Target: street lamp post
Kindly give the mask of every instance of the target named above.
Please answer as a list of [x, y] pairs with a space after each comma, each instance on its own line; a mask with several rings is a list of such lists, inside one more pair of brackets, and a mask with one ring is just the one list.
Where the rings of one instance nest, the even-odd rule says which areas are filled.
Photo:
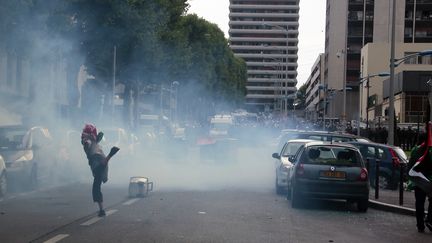
[[324, 97], [323, 100], [323, 119], [322, 117], [323, 122], [322, 127], [324, 131], [325, 129], [325, 117], [326, 113], [327, 99], [327, 86], [328, 88], [327, 84], [321, 84], [320, 86], [319, 84], [319, 89], [323, 90]]
[[366, 76], [367, 77], [361, 77], [359, 80], [359, 114], [357, 123], [358, 123], [357, 135], [360, 136], [360, 125], [362, 113], [362, 104], [363, 98], [362, 100], [363, 89], [362, 87], [364, 82], [366, 81], [366, 87], [367, 91], [366, 96], [367, 97], [366, 102], [367, 100], [366, 107], [366, 131], [369, 127], [369, 114], [368, 110], [369, 106], [368, 107], [369, 91], [369, 87], [370, 78], [377, 77], [385, 77], [390, 76], [390, 74], [386, 72], [382, 72], [382, 73], [375, 74]]
[[[281, 78], [279, 72], [281, 69], [281, 60], [277, 58], [270, 58], [270, 60], [275, 61], [277, 62], [277, 66], [276, 70], [278, 71], [276, 78], [277, 78], [275, 82], [274, 83], [275, 92], [276, 97], [276, 101], [274, 105], [274, 109], [276, 112], [278, 105], [279, 107], [279, 100], [280, 102], [279, 93], [281, 93], [282, 92], [277, 93], [278, 90], [277, 89], [278, 85], [281, 85]], [[264, 62], [264, 56], [263, 58], [263, 64]]]
[[[171, 84], [170, 89], [170, 116], [171, 122], [177, 123], [177, 103], [178, 89], [178, 85], [181, 84], [177, 81], [173, 81]], [[175, 86], [174, 104], [174, 110], [173, 107], [172, 101], [173, 99], [173, 92]]]
[[394, 145], [394, 130], [395, 126], [394, 117], [394, 83], [395, 61], [395, 35], [396, 7], [396, 0], [393, 0], [392, 13], [391, 39], [391, 46], [390, 50], [391, 54], [390, 61], [390, 74], [389, 95], [389, 106], [388, 113], [389, 121], [388, 142], [389, 145]]
[[432, 121], [432, 78], [427, 81], [427, 85], [429, 86], [428, 98], [429, 104], [429, 121]]
[[264, 26], [268, 26], [272, 28], [278, 29], [282, 31], [283, 31], [286, 36], [286, 53], [285, 62], [286, 60], [285, 67], [285, 78], [284, 85], [286, 86], [280, 85], [283, 87], [281, 87], [283, 92], [282, 93], [284, 96], [284, 115], [287, 116], [288, 114], [288, 69], [288, 63], [289, 43], [289, 34], [288, 30], [283, 27], [279, 25], [276, 25], [263, 23]]
[[116, 61], [117, 49], [115, 45], [114, 44], [113, 51], [113, 66], [112, 89], [112, 95], [111, 100], [112, 104], [112, 120], [114, 120], [115, 106], [115, 95], [116, 77]]
[[347, 93], [346, 84], [347, 86], [346, 79], [346, 75], [347, 69], [346, 71], [347, 60], [347, 56], [346, 49], [343, 49], [336, 54], [339, 59], [342, 55], [343, 57], [343, 72], [342, 83], [343, 87], [342, 89], [343, 93], [342, 110], [342, 122], [345, 127], [346, 124], [346, 103]]

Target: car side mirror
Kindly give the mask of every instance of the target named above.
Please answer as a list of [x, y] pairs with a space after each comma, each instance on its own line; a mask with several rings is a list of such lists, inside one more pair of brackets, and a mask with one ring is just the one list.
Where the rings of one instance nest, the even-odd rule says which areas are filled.
[[280, 159], [280, 155], [278, 153], [274, 153], [273, 152], [272, 157], [276, 159]]

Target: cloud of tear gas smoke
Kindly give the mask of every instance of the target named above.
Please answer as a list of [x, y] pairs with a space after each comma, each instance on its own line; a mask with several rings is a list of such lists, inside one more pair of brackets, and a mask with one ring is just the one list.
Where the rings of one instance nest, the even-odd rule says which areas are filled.
[[167, 146], [163, 145], [150, 151], [142, 151], [130, 157], [121, 155], [110, 162], [110, 176], [111, 183], [125, 185], [131, 176], [145, 176], [155, 183], [155, 190], [178, 190], [182, 191], [189, 190], [234, 190], [238, 189], [255, 191], [270, 190], [274, 187], [274, 163], [270, 156], [269, 149], [253, 147], [234, 147], [227, 148], [229, 151], [213, 151], [218, 149], [207, 148], [204, 155], [202, 148], [195, 146], [187, 146], [171, 144]]
[[[155, 183], [155, 190], [273, 190], [275, 175], [275, 165], [270, 153], [277, 152], [270, 145], [276, 123], [270, 119], [250, 122], [244, 121], [230, 128], [230, 135], [212, 144], [197, 144], [197, 141], [209, 139], [210, 122], [208, 118], [217, 113], [227, 113], [236, 109], [231, 102], [225, 101], [217, 94], [212, 94], [208, 86], [214, 85], [203, 82], [202, 72], [183, 74], [183, 79], [165, 81], [166, 75], [154, 70], [147, 70], [146, 77], [148, 81], [154, 79], [154, 83], [141, 86], [142, 90], [136, 90], [120, 78], [116, 81], [125, 85], [124, 95], [120, 93], [120, 105], [112, 106], [111, 83], [97, 78], [84, 81], [88, 77], [83, 70], [84, 56], [69, 56], [73, 40], [44, 35], [45, 32], [32, 29], [27, 36], [33, 42], [28, 56], [20, 56], [15, 52], [0, 51], [0, 56], [10, 64], [0, 66], [0, 71], [8, 69], [7, 81], [0, 78], [1, 83], [13, 83], [14, 92], [10, 97], [2, 96], [0, 105], [23, 115], [20, 120], [8, 113], [8, 118], [21, 121], [27, 126], [38, 126], [47, 127], [51, 134], [50, 142], [43, 145], [43, 153], [51, 156], [49, 160], [40, 160], [48, 166], [40, 167], [40, 173], [53, 172], [49, 178], [39, 186], [58, 185], [82, 181], [91, 183], [92, 177], [89, 166], [80, 142], [80, 132], [85, 123], [94, 123], [106, 136], [103, 144], [106, 154], [114, 144], [122, 149], [110, 162], [109, 184], [127, 185], [131, 176], [145, 176]], [[166, 120], [158, 120], [150, 125], [143, 124], [139, 117], [143, 114], [168, 117]], [[182, 139], [174, 138], [179, 128], [185, 131]], [[74, 63], [77, 68], [68, 69], [70, 63]], [[135, 72], [124, 76], [139, 77]], [[128, 94], [134, 95], [135, 100], [128, 100]], [[122, 56], [120, 43], [117, 55]], [[169, 66], [173, 63], [165, 63], [160, 66]], [[112, 56], [111, 48], [106, 54]], [[122, 107], [121, 103], [131, 105]], [[140, 68], [140, 63], [133, 64]]]

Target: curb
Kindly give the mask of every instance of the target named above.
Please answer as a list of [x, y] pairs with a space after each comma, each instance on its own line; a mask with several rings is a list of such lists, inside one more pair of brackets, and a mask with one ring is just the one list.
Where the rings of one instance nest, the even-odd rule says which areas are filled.
[[369, 207], [380, 210], [385, 211], [411, 216], [415, 216], [415, 210], [413, 209], [401, 206], [384, 203], [369, 199]]

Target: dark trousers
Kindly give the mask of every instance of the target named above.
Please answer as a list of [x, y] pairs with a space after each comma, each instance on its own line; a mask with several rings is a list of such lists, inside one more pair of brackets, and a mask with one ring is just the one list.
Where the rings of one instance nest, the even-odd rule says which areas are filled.
[[[415, 202], [416, 212], [417, 228], [420, 229], [424, 229], [425, 227], [424, 223], [425, 217], [424, 210], [425, 212], [425, 204], [427, 195], [426, 194], [423, 190], [418, 187], [414, 187], [415, 195]], [[426, 220], [430, 222], [432, 222], [432, 198], [429, 198], [428, 213]]]
[[98, 166], [93, 170], [93, 174], [94, 178], [92, 190], [93, 201], [96, 202], [103, 202], [103, 196], [101, 191], [101, 187], [104, 169], [105, 169], [104, 166]]

